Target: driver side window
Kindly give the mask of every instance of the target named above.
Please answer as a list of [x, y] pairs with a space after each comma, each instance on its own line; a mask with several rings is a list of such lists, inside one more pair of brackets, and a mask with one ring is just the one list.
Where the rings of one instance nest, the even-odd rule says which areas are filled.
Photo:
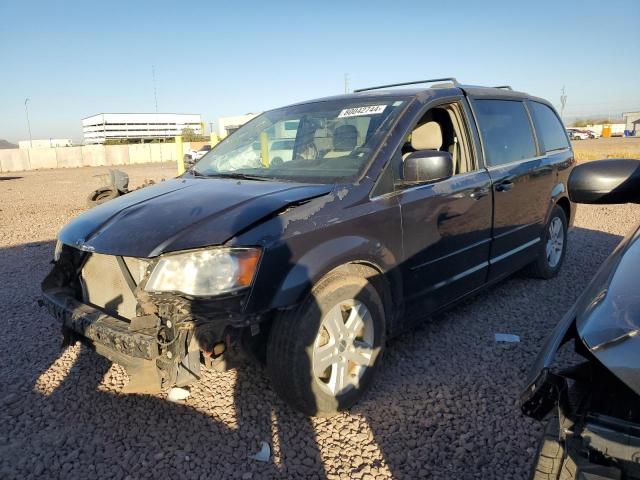
[[469, 141], [468, 132], [464, 118], [464, 112], [460, 103], [453, 103], [430, 108], [416, 124], [401, 147], [396, 153], [392, 161], [395, 188], [400, 189], [415, 185], [415, 182], [408, 182], [405, 178], [405, 161], [413, 152], [433, 151], [446, 152], [451, 156], [453, 167], [453, 176], [476, 170]]

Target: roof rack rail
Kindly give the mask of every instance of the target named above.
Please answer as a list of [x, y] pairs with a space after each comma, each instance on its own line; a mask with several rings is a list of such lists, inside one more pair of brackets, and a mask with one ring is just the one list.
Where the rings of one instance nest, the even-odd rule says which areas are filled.
[[513, 88], [511, 86], [507, 85], [499, 85], [501, 86], [496, 86], [492, 88], [500, 89], [513, 90]]
[[436, 82], [449, 81], [455, 85], [459, 85], [459, 82], [453, 77], [449, 77], [445, 78], [441, 78], [426, 80], [398, 83], [394, 84], [390, 84], [372, 87], [363, 88], [354, 90], [355, 93], [360, 92], [388, 88], [400, 86], [415, 85], [415, 84], [432, 83]]

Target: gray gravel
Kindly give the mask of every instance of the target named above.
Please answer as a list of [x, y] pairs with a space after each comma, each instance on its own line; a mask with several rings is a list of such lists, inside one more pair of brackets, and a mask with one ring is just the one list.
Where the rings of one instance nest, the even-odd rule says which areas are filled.
[[[127, 380], [123, 370], [78, 345], [60, 352], [59, 326], [37, 306], [39, 283], [48, 270], [57, 230], [84, 208], [85, 197], [97, 182], [92, 176], [105, 171], [101, 167], [19, 173], [16, 179], [0, 180], [0, 306], [2, 313], [0, 388], [0, 478], [110, 478], [184, 477], [189, 478], [272, 478], [276, 477], [337, 478], [526, 478], [541, 426], [521, 415], [515, 403], [525, 375], [547, 333], [566, 311], [606, 256], [640, 217], [640, 206], [579, 207], [576, 228], [570, 235], [570, 249], [562, 274], [551, 281], [535, 281], [518, 274], [389, 344], [379, 377], [366, 397], [351, 411], [330, 419], [309, 420], [284, 405], [272, 392], [263, 372], [255, 369], [206, 374], [183, 404], [168, 403], [163, 396], [125, 396], [119, 392]], [[145, 179], [172, 175], [172, 167], [140, 166], [126, 167], [134, 187]], [[271, 444], [272, 460], [265, 464], [247, 458], [259, 450], [262, 439]], [[494, 343], [494, 332], [520, 334], [521, 343], [507, 345]]]

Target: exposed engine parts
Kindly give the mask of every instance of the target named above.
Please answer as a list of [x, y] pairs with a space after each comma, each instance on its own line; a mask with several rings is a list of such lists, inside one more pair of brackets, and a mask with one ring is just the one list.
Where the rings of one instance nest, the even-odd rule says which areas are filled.
[[121, 284], [128, 284], [135, 299], [135, 315], [124, 317], [119, 309], [124, 294], [113, 291], [109, 296], [112, 300], [100, 299], [101, 304], [92, 305], [87, 298], [85, 266], [92, 253], [65, 247], [50, 273], [42, 283], [43, 303], [51, 313], [62, 321], [63, 347], [81, 340], [109, 359], [122, 365], [131, 379], [125, 388], [127, 392], [152, 393], [166, 390], [174, 386], [182, 387], [200, 378], [200, 366], [223, 370], [237, 364], [240, 359], [246, 357], [243, 351], [247, 345], [243, 337], [251, 335], [251, 330], [242, 324], [233, 325], [239, 316], [232, 311], [238, 300], [218, 305], [218, 309], [200, 308], [196, 302], [177, 295], [165, 293], [154, 295], [144, 290], [145, 277], [138, 276], [138, 284], [128, 270], [131, 262], [121, 261], [115, 263], [129, 281]]

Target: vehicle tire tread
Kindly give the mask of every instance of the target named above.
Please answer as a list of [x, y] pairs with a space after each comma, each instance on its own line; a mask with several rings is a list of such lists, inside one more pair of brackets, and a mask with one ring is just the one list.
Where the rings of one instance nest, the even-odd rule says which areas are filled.
[[561, 471], [564, 467], [563, 463], [564, 455], [564, 448], [558, 437], [559, 427], [558, 417], [554, 416], [549, 421], [546, 426], [544, 433], [540, 441], [535, 462], [532, 469], [531, 480], [560, 480]]

